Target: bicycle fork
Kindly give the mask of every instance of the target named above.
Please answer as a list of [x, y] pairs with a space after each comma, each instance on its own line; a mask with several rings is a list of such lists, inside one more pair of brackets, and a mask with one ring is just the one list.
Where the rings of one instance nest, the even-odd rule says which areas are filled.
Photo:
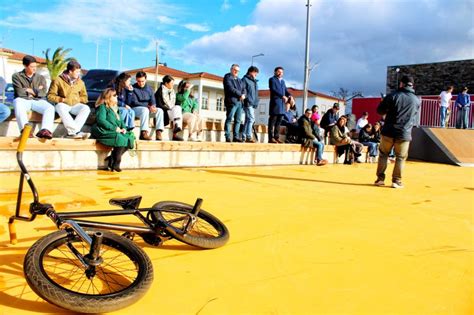
[[90, 279], [94, 277], [96, 273], [96, 266], [100, 265], [103, 261], [100, 255], [103, 237], [103, 233], [99, 231], [95, 231], [90, 237], [78, 223], [72, 220], [62, 220], [55, 211], [51, 210], [46, 213], [49, 218], [55, 222], [59, 229], [68, 231], [68, 234], [72, 232], [89, 245], [89, 253], [84, 256], [75, 248], [71, 242], [66, 243], [68, 247], [71, 251], [78, 259], [86, 270], [85, 271], [87, 278]]
[[197, 221], [198, 214], [200, 210], [203, 200], [204, 199], [198, 198], [197, 198], [195, 203], [191, 212], [193, 214], [189, 216], [189, 219], [184, 228], [184, 231], [187, 232], [191, 229]]

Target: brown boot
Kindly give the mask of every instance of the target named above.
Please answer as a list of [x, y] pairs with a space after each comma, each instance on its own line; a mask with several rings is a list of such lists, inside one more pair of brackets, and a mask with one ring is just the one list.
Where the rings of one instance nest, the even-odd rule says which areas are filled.
[[142, 130], [140, 134], [140, 135], [139, 139], [142, 140], [151, 140], [153, 139], [149, 136], [147, 131], [143, 130]]
[[160, 130], [156, 130], [156, 139], [157, 141], [161, 141], [162, 139], [162, 132]]

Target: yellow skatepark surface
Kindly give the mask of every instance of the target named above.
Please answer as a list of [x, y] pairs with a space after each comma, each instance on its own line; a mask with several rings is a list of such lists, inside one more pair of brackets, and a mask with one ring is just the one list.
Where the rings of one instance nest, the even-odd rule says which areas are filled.
[[[145, 170], [114, 173], [99, 171], [75, 172], [33, 172], [32, 176], [39, 190], [41, 201], [53, 203], [57, 210], [68, 211], [110, 209], [109, 198], [143, 195], [142, 208], [161, 200], [175, 200], [192, 204], [197, 196], [204, 199], [203, 208], [221, 219], [230, 230], [230, 241], [223, 247], [212, 250], [197, 249], [174, 240], [160, 247], [147, 246], [141, 239], [136, 240], [153, 261], [155, 279], [150, 290], [140, 301], [113, 314], [434, 314], [474, 314], [474, 169], [428, 163], [408, 162], [404, 174], [404, 190], [373, 186], [376, 164], [347, 165], [204, 168]], [[15, 210], [18, 173], [2, 173], [0, 179], [0, 314], [66, 314], [70, 313], [38, 298], [27, 285], [23, 274], [22, 263], [27, 249], [40, 237], [54, 231], [52, 222], [42, 216], [32, 223], [17, 221], [18, 245], [9, 245], [7, 219]], [[23, 210], [31, 199], [31, 194], [24, 194]]]

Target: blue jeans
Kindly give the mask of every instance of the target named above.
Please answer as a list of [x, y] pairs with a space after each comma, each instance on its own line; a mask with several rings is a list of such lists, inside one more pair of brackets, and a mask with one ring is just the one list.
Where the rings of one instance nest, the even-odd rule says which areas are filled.
[[233, 134], [234, 138], [239, 138], [239, 131], [241, 122], [242, 110], [242, 105], [240, 101], [236, 103], [230, 105], [226, 105], [226, 110], [225, 131], [225, 138], [227, 139], [231, 139], [231, 128], [232, 120], [234, 120], [234, 132]]
[[469, 116], [470, 108], [469, 106], [465, 106], [461, 108], [458, 108], [457, 111], [457, 117], [456, 128], [459, 129], [465, 129], [469, 128]]
[[11, 112], [10, 108], [7, 106], [1, 103], [0, 104], [0, 123], [7, 119], [10, 116]]
[[135, 113], [133, 109], [131, 108], [128, 109], [124, 107], [119, 107], [118, 111], [119, 111], [120, 116], [125, 125], [128, 129], [133, 129], [135, 125], [134, 124], [135, 117]]
[[324, 144], [323, 141], [318, 141], [317, 139], [313, 139], [313, 145], [315, 149], [316, 147], [317, 153], [317, 161], [319, 161], [323, 159], [324, 148]]
[[149, 118], [152, 117], [156, 118], [156, 130], [164, 131], [164, 114], [162, 109], [160, 108], [155, 108], [158, 110], [154, 113], [150, 113], [150, 111], [148, 107], [142, 106], [138, 106], [132, 108], [136, 116], [140, 118], [140, 131], [145, 131], [150, 132], [149, 122]]
[[368, 147], [369, 156], [374, 157], [378, 155], [378, 143], [372, 142], [362, 142], [363, 145]]
[[447, 111], [447, 107], [443, 106], [440, 106], [440, 126], [444, 128], [445, 126]]
[[255, 121], [255, 108], [251, 106], [247, 106], [249, 107], [244, 107], [245, 117], [245, 122], [243, 134], [243, 138], [249, 140], [253, 139], [252, 138], [252, 128]]

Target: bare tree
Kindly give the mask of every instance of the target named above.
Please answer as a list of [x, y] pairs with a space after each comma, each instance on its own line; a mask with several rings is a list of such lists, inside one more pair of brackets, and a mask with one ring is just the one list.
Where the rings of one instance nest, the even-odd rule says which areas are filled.
[[[343, 100], [351, 99], [355, 97], [362, 97], [363, 95], [361, 91], [357, 91], [349, 92], [349, 90], [341, 87], [339, 90], [331, 92], [332, 96], [336, 97]], [[349, 97], [350, 95], [350, 99]]]

